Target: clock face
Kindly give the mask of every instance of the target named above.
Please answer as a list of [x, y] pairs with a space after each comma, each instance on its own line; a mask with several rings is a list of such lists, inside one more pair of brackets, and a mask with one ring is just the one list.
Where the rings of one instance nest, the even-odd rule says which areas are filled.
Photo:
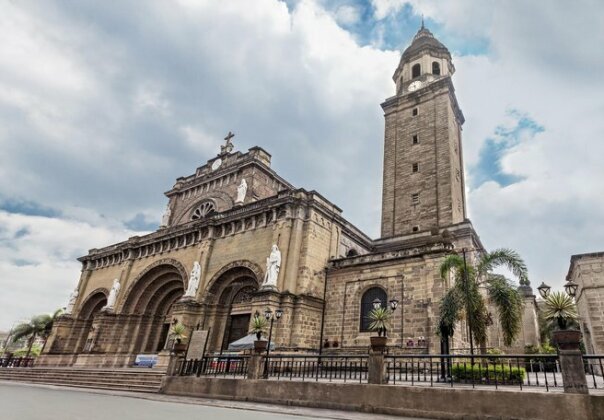
[[211, 167], [212, 170], [216, 170], [220, 167], [222, 163], [222, 159], [218, 158], [218, 159], [214, 161]]
[[417, 89], [421, 88], [422, 84], [422, 82], [420, 81], [414, 81], [408, 86], [408, 90], [412, 92], [413, 91], [417, 90]]

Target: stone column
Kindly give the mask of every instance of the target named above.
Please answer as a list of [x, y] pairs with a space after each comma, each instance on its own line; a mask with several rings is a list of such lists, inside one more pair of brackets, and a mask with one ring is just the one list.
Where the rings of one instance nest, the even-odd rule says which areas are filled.
[[254, 352], [250, 357], [248, 361], [247, 375], [247, 379], [257, 380], [264, 378], [264, 356], [260, 353]]
[[564, 391], [566, 393], [588, 394], [587, 382], [584, 367], [582, 354], [579, 347], [581, 333], [577, 330], [560, 330], [554, 332], [552, 336], [552, 342], [558, 346], [560, 366], [562, 374]]
[[382, 352], [370, 352], [368, 359], [368, 384], [386, 384], [388, 380], [386, 373], [386, 367], [384, 355]]

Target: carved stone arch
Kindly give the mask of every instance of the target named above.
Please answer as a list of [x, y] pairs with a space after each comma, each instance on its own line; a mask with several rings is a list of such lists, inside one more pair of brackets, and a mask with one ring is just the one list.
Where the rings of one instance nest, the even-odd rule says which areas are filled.
[[232, 197], [226, 193], [221, 191], [212, 191], [211, 194], [204, 197], [201, 197], [188, 205], [175, 216], [173, 224], [181, 224], [189, 222], [192, 213], [196, 207], [207, 201], [212, 201], [215, 206], [216, 212], [222, 212], [232, 208], [234, 205], [234, 201]]
[[83, 319], [89, 319], [92, 315], [100, 310], [107, 302], [107, 298], [110, 292], [105, 288], [97, 288], [87, 295], [84, 301], [80, 304], [77, 317]]
[[183, 294], [185, 289], [188, 277], [186, 269], [183, 264], [176, 260], [171, 258], [164, 258], [154, 262], [148, 266], [137, 275], [129, 285], [125, 293], [123, 299], [120, 299], [120, 303], [116, 309], [116, 313], [122, 313], [131, 312], [135, 309], [137, 297], [132, 294], [139, 292], [142, 286], [142, 282], [146, 282], [154, 270], [156, 271], [160, 269], [164, 266], [180, 277]]
[[[254, 279], [259, 288], [264, 278], [264, 272], [258, 265], [248, 260], [236, 260], [224, 266], [217, 272], [211, 278], [203, 293], [202, 302], [211, 303], [216, 299], [220, 298], [223, 293], [225, 288], [229, 286], [229, 281], [234, 280], [237, 275], [250, 277]], [[224, 277], [229, 275], [231, 273], [233, 274], [233, 278], [225, 279]]]

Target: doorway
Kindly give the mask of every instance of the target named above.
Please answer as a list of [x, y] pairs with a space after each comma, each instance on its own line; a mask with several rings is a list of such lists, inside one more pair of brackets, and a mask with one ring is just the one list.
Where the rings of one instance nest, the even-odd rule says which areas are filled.
[[248, 335], [251, 316], [250, 314], [241, 314], [237, 315], [231, 315], [229, 320], [228, 333], [224, 335], [226, 339], [223, 345], [223, 349], [227, 349], [229, 344], [242, 338]]

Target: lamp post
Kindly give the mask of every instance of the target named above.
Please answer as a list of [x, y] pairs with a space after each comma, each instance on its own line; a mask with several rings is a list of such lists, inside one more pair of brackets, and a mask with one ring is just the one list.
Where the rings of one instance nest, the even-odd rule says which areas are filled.
[[551, 290], [551, 287], [543, 282], [542, 283], [537, 289], [542, 298], [546, 300], [549, 295]]
[[265, 319], [270, 322], [269, 335], [266, 353], [266, 357], [264, 377], [268, 379], [268, 368], [269, 362], [270, 348], [272, 336], [272, 332], [273, 326], [275, 319], [278, 320], [282, 317], [283, 313], [282, 309], [278, 309], [273, 313], [271, 309], [267, 308], [264, 313]]

